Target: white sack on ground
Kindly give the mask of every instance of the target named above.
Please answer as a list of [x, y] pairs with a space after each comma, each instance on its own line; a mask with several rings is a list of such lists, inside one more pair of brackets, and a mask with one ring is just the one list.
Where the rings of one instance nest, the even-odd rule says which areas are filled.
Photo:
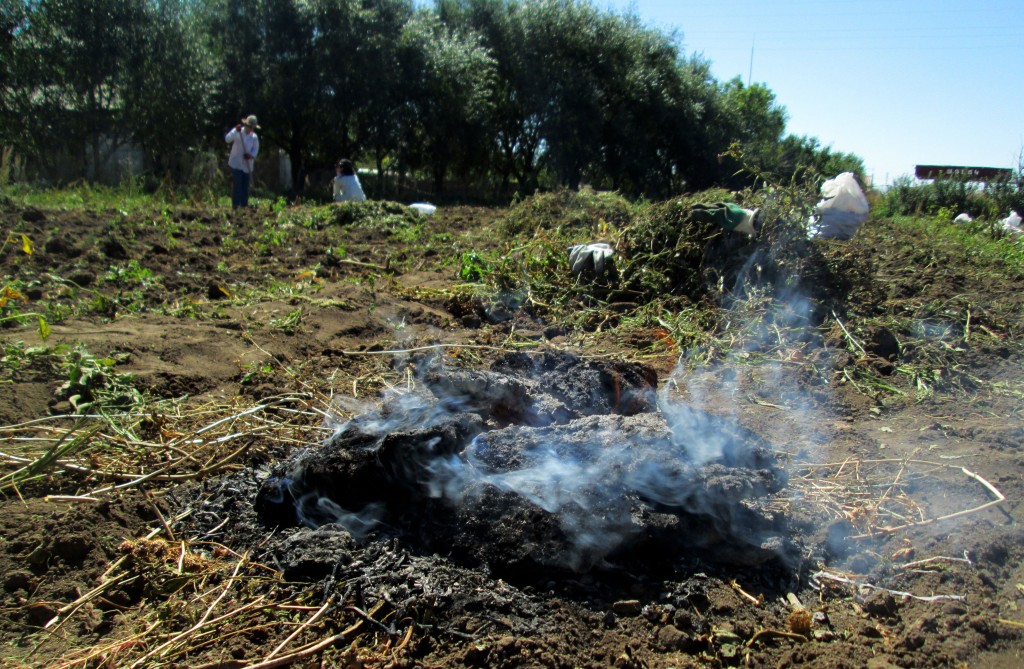
[[848, 240], [853, 237], [867, 218], [869, 211], [869, 203], [852, 172], [845, 172], [832, 179], [825, 181], [821, 188], [822, 200], [816, 205], [815, 216], [812, 220], [811, 232], [812, 236], [830, 239]]
[[432, 216], [436, 211], [437, 207], [429, 203], [414, 203], [409, 205], [409, 208], [424, 216]]
[[1021, 228], [1022, 217], [1015, 211], [1011, 210], [1010, 215], [1000, 221], [1001, 224], [1006, 232], [1015, 235], [1020, 235], [1024, 232]]

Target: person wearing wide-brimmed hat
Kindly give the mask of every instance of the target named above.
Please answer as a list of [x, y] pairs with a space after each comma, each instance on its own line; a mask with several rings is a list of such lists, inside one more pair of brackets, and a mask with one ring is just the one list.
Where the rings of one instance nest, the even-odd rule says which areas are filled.
[[228, 132], [225, 137], [225, 141], [231, 145], [228, 163], [232, 171], [233, 180], [232, 189], [232, 206], [235, 208], [248, 206], [249, 194], [254, 161], [259, 151], [259, 138], [256, 132], [259, 128], [256, 115], [249, 115]]

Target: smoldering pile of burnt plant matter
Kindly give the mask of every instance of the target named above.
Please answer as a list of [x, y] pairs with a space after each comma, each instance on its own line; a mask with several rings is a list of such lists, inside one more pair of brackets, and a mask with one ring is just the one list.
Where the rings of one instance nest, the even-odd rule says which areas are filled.
[[421, 363], [419, 391], [387, 397], [380, 407], [341, 424], [325, 442], [276, 465], [255, 494], [254, 507], [261, 523], [281, 541], [313, 528], [336, 527], [356, 541], [390, 538], [415, 552], [444, 554], [467, 566], [488, 568], [493, 575], [517, 581], [614, 566], [647, 571], [668, 569], [691, 557], [744, 565], [788, 559], [791, 549], [782, 520], [762, 511], [757, 499], [782, 489], [786, 480], [769, 447], [759, 437], [729, 422], [656, 396], [657, 375], [648, 367], [632, 363], [580, 359], [567, 354], [546, 353], [538, 355], [510, 354], [481, 371], [450, 369], [435, 360]]

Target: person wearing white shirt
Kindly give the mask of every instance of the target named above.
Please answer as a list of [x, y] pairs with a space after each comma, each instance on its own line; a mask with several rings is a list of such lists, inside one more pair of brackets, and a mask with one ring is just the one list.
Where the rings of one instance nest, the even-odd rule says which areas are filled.
[[251, 177], [254, 165], [254, 160], [259, 151], [259, 138], [255, 131], [259, 128], [256, 115], [250, 115], [228, 132], [225, 137], [226, 143], [231, 144], [231, 148], [228, 163], [232, 171], [232, 208], [244, 207], [248, 206]]
[[336, 175], [332, 181], [333, 187], [333, 198], [335, 202], [350, 201], [366, 201], [366, 196], [360, 183], [353, 163], [347, 159], [341, 159], [336, 166]]

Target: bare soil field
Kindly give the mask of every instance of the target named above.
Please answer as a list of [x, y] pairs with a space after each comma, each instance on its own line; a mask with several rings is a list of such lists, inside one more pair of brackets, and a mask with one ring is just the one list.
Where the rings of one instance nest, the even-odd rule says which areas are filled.
[[[871, 218], [854, 240], [811, 244], [831, 270], [801, 279], [813, 290], [804, 313], [774, 292], [761, 303], [722, 308], [713, 324], [677, 311], [637, 316], [638, 300], [588, 298], [587, 276], [570, 284], [579, 300], [556, 307], [541, 294], [496, 288], [471, 267], [472, 253], [512, 258], [540, 235], [511, 238], [503, 222], [509, 211], [453, 205], [421, 218], [397, 205], [367, 204], [368, 219], [346, 219], [323, 210], [41, 210], [0, 202], [4, 273], [10, 277], [0, 329], [0, 599], [3, 666], [20, 667], [767, 667], [1020, 667], [1024, 661], [1024, 396], [1021, 277], [892, 221]], [[706, 337], [684, 342], [679, 332], [700, 330]], [[555, 258], [550, 271], [568, 273], [567, 261]]]

